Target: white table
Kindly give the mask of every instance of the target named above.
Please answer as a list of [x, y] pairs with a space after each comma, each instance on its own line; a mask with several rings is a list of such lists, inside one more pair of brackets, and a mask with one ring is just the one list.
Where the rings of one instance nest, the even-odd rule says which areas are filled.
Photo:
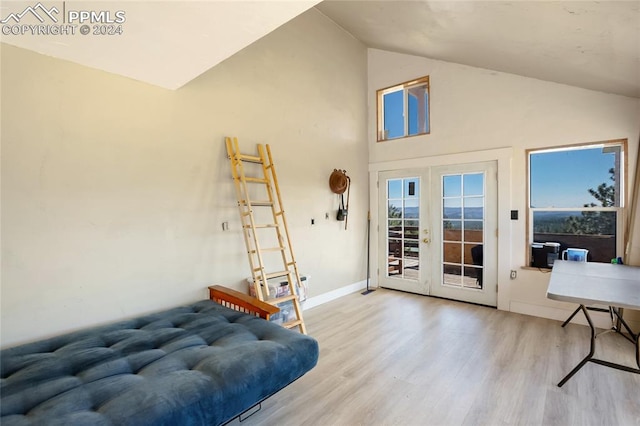
[[[621, 316], [621, 308], [640, 309], [640, 267], [612, 264], [555, 260], [547, 292], [547, 297], [554, 300], [578, 303], [579, 307], [574, 314], [581, 310], [584, 314], [591, 329], [591, 342], [590, 353], [557, 385], [560, 387], [588, 362], [592, 362], [609, 367], [638, 374], [640, 374], [640, 333], [634, 334]], [[590, 317], [586, 306], [594, 304], [609, 305], [611, 314], [616, 316], [628, 332], [630, 336], [630, 340], [634, 342], [636, 351], [636, 362], [638, 369], [594, 358], [596, 330]], [[614, 327], [615, 331], [620, 332], [619, 327]], [[563, 326], [574, 316], [572, 315]]]

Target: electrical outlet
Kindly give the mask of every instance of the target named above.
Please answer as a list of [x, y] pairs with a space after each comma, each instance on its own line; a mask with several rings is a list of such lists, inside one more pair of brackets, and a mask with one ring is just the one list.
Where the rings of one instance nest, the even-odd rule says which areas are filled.
[[227, 223], [226, 221], [222, 223], [222, 229], [223, 231], [227, 231], [229, 230], [229, 226], [228, 221]]
[[517, 271], [515, 270], [511, 270], [510, 273], [510, 279], [515, 280], [517, 277]]

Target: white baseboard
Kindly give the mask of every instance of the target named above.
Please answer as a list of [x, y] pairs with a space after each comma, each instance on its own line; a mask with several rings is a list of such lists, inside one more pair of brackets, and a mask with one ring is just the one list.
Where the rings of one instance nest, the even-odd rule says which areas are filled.
[[309, 298], [302, 303], [303, 310], [308, 310], [320, 305], [331, 301], [355, 292], [362, 290], [366, 288], [366, 280], [365, 280], [349, 285], [345, 286], [335, 290], [327, 292], [317, 296]]
[[[572, 314], [577, 305], [571, 309], [566, 309], [554, 307], [539, 305], [518, 301], [511, 301], [509, 311], [522, 314], [555, 320], [563, 322]], [[302, 303], [303, 310], [308, 310], [352, 293], [366, 289], [366, 279], [340, 288], [308, 299]], [[610, 316], [606, 313], [594, 311], [590, 311], [591, 318], [597, 328], [609, 329], [611, 326]], [[588, 326], [586, 319], [582, 313], [578, 313], [572, 320], [572, 323]], [[634, 332], [640, 329], [640, 321], [630, 320], [625, 318]]]

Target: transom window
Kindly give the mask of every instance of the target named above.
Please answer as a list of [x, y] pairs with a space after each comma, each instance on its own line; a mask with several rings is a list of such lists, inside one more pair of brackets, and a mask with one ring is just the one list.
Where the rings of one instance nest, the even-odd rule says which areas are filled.
[[430, 130], [429, 119], [429, 76], [420, 78], [377, 91], [377, 129], [378, 141], [382, 141], [424, 134], [428, 134]]
[[[529, 242], [531, 246], [540, 248], [541, 244], [552, 243], [544, 246], [557, 246], [558, 258], [562, 258], [563, 252], [569, 248], [578, 248], [588, 250], [587, 260], [595, 262], [609, 262], [623, 251], [624, 168], [624, 156], [626, 145], [626, 139], [606, 142], [559, 148], [535, 150], [528, 151], [529, 187], [528, 221], [529, 231]], [[530, 264], [534, 264], [533, 248], [529, 253]]]

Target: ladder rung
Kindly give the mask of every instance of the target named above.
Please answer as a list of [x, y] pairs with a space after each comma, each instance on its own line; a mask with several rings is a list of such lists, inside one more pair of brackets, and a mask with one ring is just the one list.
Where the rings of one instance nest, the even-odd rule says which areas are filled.
[[246, 177], [245, 180], [246, 182], [259, 183], [263, 183], [265, 184], [270, 182], [268, 180], [264, 178]]
[[238, 157], [239, 160], [242, 161], [254, 163], [262, 164], [262, 159], [258, 156], [254, 156], [242, 154], [239, 154]]
[[281, 325], [284, 327], [289, 329], [292, 328], [293, 328], [302, 324], [302, 321], [300, 320], [295, 320], [293, 321], [287, 322]]
[[277, 305], [288, 301], [294, 300], [297, 296], [293, 295], [288, 295], [284, 296], [266, 300], [268, 303], [273, 305]]
[[251, 228], [274, 228], [280, 226], [277, 224], [258, 224], [252, 227], [249, 223], [249, 225], [244, 225], [244, 228], [250, 229]]
[[280, 216], [284, 214], [284, 211], [280, 211], [275, 213], [276, 216]]
[[[278, 271], [280, 272], [267, 273], [265, 274], [267, 279], [277, 278], [281, 277], [286, 276], [291, 272], [287, 271]], [[263, 269], [259, 267], [252, 270], [255, 272], [259, 274], [256, 274], [257, 280], [261, 281], [262, 277], [262, 275], [258, 273]]]
[[291, 271], [281, 271], [277, 272], [269, 273], [265, 274], [267, 279], [277, 278], [281, 277], [286, 276], [291, 273], [289, 272]]
[[239, 203], [243, 205], [247, 205], [250, 203], [251, 206], [272, 206], [273, 204], [273, 202], [266, 200], [253, 201], [247, 202], [247, 200], [240, 200]]
[[261, 249], [261, 251], [283, 251], [284, 249], [284, 247], [271, 247], [273, 248], [269, 248]]
[[[259, 250], [262, 252], [267, 251], [265, 252], [281, 251], [285, 249], [282, 247], [274, 247], [272, 248], [263, 248]], [[254, 254], [258, 251], [256, 250], [251, 250], [250, 253], [252, 254]]]

